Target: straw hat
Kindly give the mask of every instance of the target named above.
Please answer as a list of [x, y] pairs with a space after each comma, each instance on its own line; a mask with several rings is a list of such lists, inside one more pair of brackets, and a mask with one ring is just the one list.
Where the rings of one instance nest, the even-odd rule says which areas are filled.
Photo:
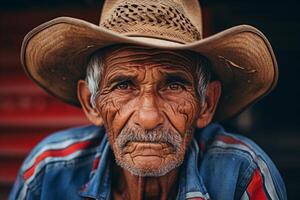
[[247, 25], [240, 25], [203, 39], [202, 32], [202, 25], [201, 10], [198, 0], [109, 0], [104, 3], [101, 14], [99, 26], [78, 19], [66, 17], [56, 18], [37, 27], [28, 33], [24, 39], [21, 51], [21, 62], [28, 75], [41, 87], [51, 94], [72, 105], [80, 106], [77, 96], [77, 81], [84, 78], [87, 63], [91, 55], [97, 50], [110, 45], [124, 43], [171, 50], [190, 50], [204, 55], [211, 61], [213, 72], [219, 77], [222, 84], [222, 94], [214, 120], [220, 121], [233, 116], [263, 97], [273, 89], [277, 82], [278, 74], [276, 59], [269, 43], [265, 36], [255, 28]]

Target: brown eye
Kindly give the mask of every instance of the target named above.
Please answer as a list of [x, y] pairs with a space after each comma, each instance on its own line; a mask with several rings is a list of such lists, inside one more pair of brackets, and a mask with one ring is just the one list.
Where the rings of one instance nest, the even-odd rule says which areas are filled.
[[183, 86], [177, 83], [173, 83], [168, 85], [168, 89], [178, 91], [178, 90], [182, 90], [183, 88]]
[[129, 88], [129, 83], [127, 82], [123, 82], [119, 84], [115, 87], [120, 90], [125, 90]]
[[122, 82], [121, 82], [116, 85], [115, 85], [114, 89], [121, 90], [127, 90], [132, 89], [134, 88], [134, 84], [130, 81], [124, 81]]

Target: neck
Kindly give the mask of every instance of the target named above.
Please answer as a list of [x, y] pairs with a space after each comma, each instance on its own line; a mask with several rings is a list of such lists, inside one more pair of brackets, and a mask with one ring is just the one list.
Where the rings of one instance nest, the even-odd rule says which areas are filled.
[[176, 198], [177, 188], [178, 169], [177, 168], [173, 170], [167, 174], [163, 176], [157, 177], [144, 177], [136, 176], [132, 174], [128, 171], [118, 166], [114, 162], [113, 167], [112, 179], [113, 177], [112, 186], [112, 196], [114, 200], [120, 200], [118, 199], [129, 200], [151, 200], [157, 199], [161, 200], [174, 199]]

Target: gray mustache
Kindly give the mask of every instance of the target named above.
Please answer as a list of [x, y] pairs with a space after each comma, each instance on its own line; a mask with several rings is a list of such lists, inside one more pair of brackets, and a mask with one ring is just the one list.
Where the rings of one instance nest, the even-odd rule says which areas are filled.
[[173, 146], [176, 152], [177, 151], [181, 148], [182, 140], [183, 140], [181, 136], [178, 132], [169, 129], [163, 128], [158, 128], [151, 130], [145, 130], [139, 127], [130, 128], [126, 126], [117, 137], [116, 142], [117, 144], [120, 149], [124, 148], [128, 142], [142, 142], [163, 143], [167, 143]]

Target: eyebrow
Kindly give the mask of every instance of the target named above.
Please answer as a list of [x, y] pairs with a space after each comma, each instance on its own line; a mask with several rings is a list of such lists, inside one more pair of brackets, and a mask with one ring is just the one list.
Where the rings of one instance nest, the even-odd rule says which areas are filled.
[[124, 81], [128, 81], [130, 80], [134, 82], [136, 81], [136, 76], [134, 75], [117, 75], [115, 76], [108, 81], [109, 86], [110, 85], [114, 83], [118, 83]]
[[191, 80], [186, 75], [182, 73], [178, 73], [178, 72], [176, 73], [166, 73], [165, 76], [165, 82], [170, 83], [177, 82], [187, 85], [191, 86], [192, 84]]
[[[185, 85], [191, 86], [192, 84], [192, 82], [188, 76], [183, 73], [177, 72], [164, 72], [163, 79], [162, 81], [168, 83], [172, 83], [177, 82], [181, 83]], [[132, 81], [134, 84], [137, 80], [137, 75], [128, 75], [120, 74], [114, 76], [109, 80], [107, 81], [108, 85], [112, 85], [115, 83], [119, 83], [125, 81]]]

